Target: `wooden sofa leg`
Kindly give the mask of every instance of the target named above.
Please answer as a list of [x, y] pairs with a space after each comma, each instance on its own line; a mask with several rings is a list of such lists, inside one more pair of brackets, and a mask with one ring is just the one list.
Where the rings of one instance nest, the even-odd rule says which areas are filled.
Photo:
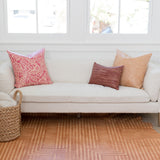
[[160, 111], [158, 114], [158, 125], [160, 128]]
[[77, 113], [77, 118], [81, 118], [81, 114], [79, 113]]

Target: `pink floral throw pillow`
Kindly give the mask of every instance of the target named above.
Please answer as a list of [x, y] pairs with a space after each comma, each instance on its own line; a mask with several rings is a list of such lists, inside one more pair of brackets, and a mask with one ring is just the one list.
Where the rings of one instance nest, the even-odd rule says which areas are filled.
[[7, 51], [8, 54], [10, 58], [14, 72], [15, 78], [15, 87], [18, 88], [26, 86], [36, 85], [45, 84], [51, 84], [53, 83], [51, 80], [46, 67], [44, 53], [45, 55], [45, 50], [44, 48], [28, 56], [26, 56], [9, 51]]

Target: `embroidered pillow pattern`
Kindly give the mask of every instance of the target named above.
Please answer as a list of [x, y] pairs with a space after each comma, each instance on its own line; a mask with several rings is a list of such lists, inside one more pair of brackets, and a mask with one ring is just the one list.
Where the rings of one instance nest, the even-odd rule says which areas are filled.
[[51, 84], [53, 83], [50, 78], [45, 62], [45, 56], [44, 58], [45, 53], [45, 49], [44, 48], [40, 50], [29, 55], [30, 56], [25, 56], [20, 54], [9, 51], [7, 51], [11, 61], [14, 73], [15, 79], [15, 87], [18, 88], [26, 86], [36, 85], [45, 84]]

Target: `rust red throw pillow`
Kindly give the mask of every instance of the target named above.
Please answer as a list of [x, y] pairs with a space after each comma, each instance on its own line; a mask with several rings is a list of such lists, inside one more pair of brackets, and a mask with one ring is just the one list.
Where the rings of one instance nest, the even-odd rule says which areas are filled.
[[96, 84], [105, 86], [113, 88], [119, 90], [119, 86], [122, 72], [123, 70], [123, 66], [111, 67], [107, 67], [100, 65], [96, 63], [94, 63], [91, 76], [90, 79], [89, 84]]

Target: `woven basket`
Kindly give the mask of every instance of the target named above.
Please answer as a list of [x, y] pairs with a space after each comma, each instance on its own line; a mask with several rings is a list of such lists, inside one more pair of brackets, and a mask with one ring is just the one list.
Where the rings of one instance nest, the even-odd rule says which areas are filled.
[[19, 94], [19, 99], [16, 106], [6, 107], [0, 107], [0, 142], [9, 141], [14, 139], [20, 136], [21, 128], [21, 108], [22, 96], [22, 92], [18, 90], [14, 93], [13, 99], [14, 98], [16, 101], [18, 92]]

